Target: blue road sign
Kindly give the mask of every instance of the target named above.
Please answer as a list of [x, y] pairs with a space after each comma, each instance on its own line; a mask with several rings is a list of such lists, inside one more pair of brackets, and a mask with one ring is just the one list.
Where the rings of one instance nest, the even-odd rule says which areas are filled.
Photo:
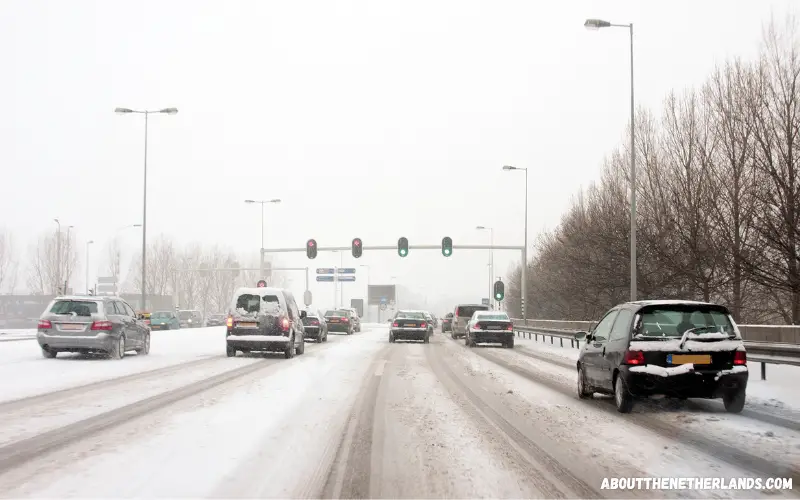
[[341, 274], [354, 274], [356, 273], [356, 269], [354, 268], [339, 268], [338, 271]]
[[348, 282], [352, 282], [356, 281], [356, 276], [350, 276], [344, 275], [346, 276], [340, 276], [338, 277], [338, 281], [343, 282], [347, 281]]
[[[318, 275], [330, 275], [335, 274], [335, 269], [333, 268], [317, 268], [316, 272], [317, 272]], [[320, 281], [325, 281], [323, 280], [317, 280]]]
[[316, 279], [319, 282], [333, 282], [334, 280], [334, 276], [317, 276]]

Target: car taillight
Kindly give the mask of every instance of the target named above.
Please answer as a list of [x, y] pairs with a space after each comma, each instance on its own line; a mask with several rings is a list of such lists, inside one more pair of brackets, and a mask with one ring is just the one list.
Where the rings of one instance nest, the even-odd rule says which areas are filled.
[[427, 326], [426, 322], [422, 322], [420, 325], [421, 328], [426, 328]]
[[311, 320], [311, 325], [319, 325], [319, 321], [317, 320]]
[[226, 324], [227, 328], [233, 328], [233, 324], [234, 324], [232, 316], [228, 316], [230, 317], [227, 317]]
[[48, 320], [39, 320], [38, 323], [38, 329], [51, 329], [52, 327], [52, 323]]
[[746, 365], [747, 361], [746, 356], [746, 352], [744, 351], [735, 351], [734, 355], [733, 364], [736, 365]]
[[113, 327], [113, 323], [110, 321], [94, 321], [91, 326], [91, 331], [111, 331]]
[[341, 321], [344, 322], [349, 322], [349, 319], [347, 318], [342, 318]]
[[624, 356], [622, 364], [629, 365], [644, 365], [645, 363], [644, 353], [641, 351], [634, 351], [626, 350]]
[[508, 326], [507, 324], [506, 330], [509, 331], [513, 331], [513, 324], [509, 324]]
[[281, 321], [281, 327], [284, 332], [288, 331], [289, 329], [289, 322], [288, 318], [283, 318]]
[[399, 327], [399, 323], [395, 321], [394, 323], [393, 321], [393, 327]]

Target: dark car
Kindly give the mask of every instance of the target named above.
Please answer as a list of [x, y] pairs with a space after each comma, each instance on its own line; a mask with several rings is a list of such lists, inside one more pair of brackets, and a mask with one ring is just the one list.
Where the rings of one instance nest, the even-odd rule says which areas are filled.
[[429, 343], [430, 335], [431, 331], [424, 313], [420, 311], [404, 311], [400, 310], [394, 317], [390, 331], [389, 342], [395, 343], [398, 340], [417, 340], [425, 343]]
[[135, 350], [138, 354], [147, 355], [150, 349], [150, 328], [145, 325], [141, 316], [136, 314], [129, 304], [119, 297], [64, 296], [53, 299], [38, 321], [37, 338], [42, 354], [46, 358], [55, 358], [59, 352], [103, 353], [114, 359], [122, 359], [127, 351]]
[[226, 316], [223, 314], [212, 314], [207, 317], [206, 322], [206, 327], [220, 326], [224, 326], [226, 323]]
[[335, 309], [326, 311], [324, 317], [328, 328], [328, 332], [336, 332], [345, 333], [348, 335], [352, 335], [355, 330], [355, 322], [352, 316], [353, 314], [350, 309]]
[[200, 312], [196, 310], [180, 310], [179, 312], [180, 328], [201, 328], [203, 325], [202, 316]]
[[514, 339], [513, 324], [507, 313], [495, 311], [476, 311], [466, 327], [465, 345], [468, 347], [474, 347], [479, 343], [498, 343], [507, 348], [514, 348]]
[[318, 342], [327, 342], [327, 335], [328, 333], [327, 324], [323, 315], [319, 311], [313, 310], [306, 310], [306, 316], [302, 320], [305, 332], [305, 338], [310, 339], [314, 339]]
[[577, 364], [579, 398], [589, 398], [595, 392], [613, 394], [618, 412], [629, 413], [636, 398], [658, 395], [679, 398], [722, 398], [727, 411], [737, 413], [743, 409], [748, 378], [747, 359], [741, 335], [727, 308], [711, 303], [661, 300], [624, 303], [611, 309], [589, 333], [579, 331], [575, 338], [587, 340], [580, 352]]
[[255, 351], [270, 352], [283, 352], [286, 359], [304, 354], [304, 328], [302, 320], [306, 315], [306, 311], [299, 311], [294, 298], [290, 291], [281, 288], [260, 287], [256, 288], [239, 288], [234, 295], [227, 320], [226, 351], [228, 357], [235, 357], [238, 350], [247, 353]]
[[449, 313], [444, 317], [442, 318], [441, 323], [441, 332], [444, 333], [449, 331], [452, 332], [452, 323], [453, 313]]

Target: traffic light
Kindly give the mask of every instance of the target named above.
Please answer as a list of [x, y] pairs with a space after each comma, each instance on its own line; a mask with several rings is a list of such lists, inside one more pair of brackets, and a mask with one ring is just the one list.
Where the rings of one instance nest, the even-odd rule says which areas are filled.
[[449, 237], [444, 237], [442, 240], [442, 254], [446, 257], [448, 257], [452, 255], [452, 239]]
[[352, 252], [352, 256], [355, 258], [360, 258], [362, 255], [362, 240], [359, 238], [353, 238], [351, 248]]
[[408, 250], [409, 246], [408, 239], [404, 237], [400, 237], [398, 241], [398, 253], [400, 257], [406, 257], [408, 254]]
[[309, 239], [307, 242], [306, 246], [307, 256], [310, 260], [316, 258], [317, 254], [317, 243], [315, 239]]
[[267, 282], [266, 281], [262, 279], [257, 282], [257, 286], [258, 288], [262, 288], [267, 286]]
[[494, 299], [497, 301], [502, 301], [504, 297], [504, 284], [503, 282], [498, 280], [494, 284]]

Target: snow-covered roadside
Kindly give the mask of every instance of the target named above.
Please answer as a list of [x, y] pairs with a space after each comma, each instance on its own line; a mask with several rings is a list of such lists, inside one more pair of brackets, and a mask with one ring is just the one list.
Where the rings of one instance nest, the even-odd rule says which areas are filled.
[[[800, 414], [800, 393], [796, 386], [796, 380], [800, 379], [800, 366], [768, 364], [766, 369], [767, 373], [767, 380], [760, 380], [761, 363], [755, 362], [749, 362], [748, 367], [750, 374], [748, 382], [746, 408], [772, 413], [783, 414], [792, 413], [796, 416]], [[572, 362], [577, 362], [579, 350], [566, 346], [562, 348], [548, 343], [535, 341], [531, 339], [516, 337], [515, 341], [517, 345], [542, 357], [549, 357], [557, 361], [566, 360]]]
[[[206, 497], [293, 497], [297, 487], [307, 488], [310, 474], [332, 460], [350, 410], [374, 357], [387, 346], [385, 330], [375, 329], [319, 350], [307, 349], [305, 355], [272, 366], [281, 366], [269, 375], [221, 387], [68, 448], [17, 473], [0, 477], [0, 490], [13, 497]], [[65, 458], [83, 456], [81, 461]]]
[[[800, 433], [781, 427], [755, 420], [742, 415], [711, 413], [701, 410], [692, 410], [680, 405], [676, 408], [660, 401], [641, 401], [633, 411], [637, 413], [646, 413], [648, 418], [696, 432], [731, 446], [745, 446], [747, 450], [758, 450], [758, 455], [771, 457], [776, 463], [793, 464], [800, 463]], [[574, 370], [555, 365], [550, 363], [517, 355], [512, 351], [501, 349], [491, 349], [490, 354], [510, 364], [519, 366], [539, 377], [557, 383], [564, 388], [563, 393], [573, 406], [578, 404], [575, 397], [576, 374]], [[628, 425], [625, 430], [631, 430]], [[480, 360], [484, 363], [492, 363]]]
[[23, 339], [33, 339], [36, 337], [37, 329], [0, 329], [0, 342], [5, 341], [11, 341]]
[[109, 360], [102, 357], [62, 353], [55, 359], [43, 359], [36, 341], [4, 342], [0, 343], [0, 394], [0, 402], [44, 393], [183, 363], [204, 357], [224, 356], [224, 326], [203, 328], [151, 332], [151, 350], [149, 356], [139, 356], [131, 352], [121, 360]]
[[[596, 464], [598, 468], [605, 469], [610, 477], [627, 476], [688, 477], [706, 476], [711, 477], [755, 477], [753, 473], [720, 461], [712, 452], [702, 452], [648, 429], [631, 424], [624, 424], [619, 420], [625, 417], [579, 402], [577, 397], [539, 384], [532, 384], [530, 380], [482, 358], [470, 350], [463, 349], [454, 355], [468, 365], [470, 376], [494, 382], [502, 394], [502, 404], [534, 423], [537, 429], [566, 449], [578, 450], [588, 463]], [[492, 354], [497, 354], [530, 370], [529, 365], [539, 364], [540, 375], [550, 374], [553, 380], [563, 380], [563, 375], [552, 370], [565, 370], [539, 361], [522, 358], [507, 350], [489, 348]], [[780, 445], [762, 448], [760, 440], [746, 441], [748, 450], [758, 450], [762, 456], [772, 456], [772, 449], [781, 449]], [[752, 498], [759, 495], [755, 491], [739, 492], [720, 492], [722, 497]], [[791, 464], [791, 458], [781, 455], [780, 461]], [[675, 492], [674, 496], [685, 497], [687, 492]], [[707, 493], [699, 492], [699, 498], [707, 497]], [[703, 432], [714, 424], [703, 425]], [[732, 444], [728, 433], [729, 439], [721, 442]]]

